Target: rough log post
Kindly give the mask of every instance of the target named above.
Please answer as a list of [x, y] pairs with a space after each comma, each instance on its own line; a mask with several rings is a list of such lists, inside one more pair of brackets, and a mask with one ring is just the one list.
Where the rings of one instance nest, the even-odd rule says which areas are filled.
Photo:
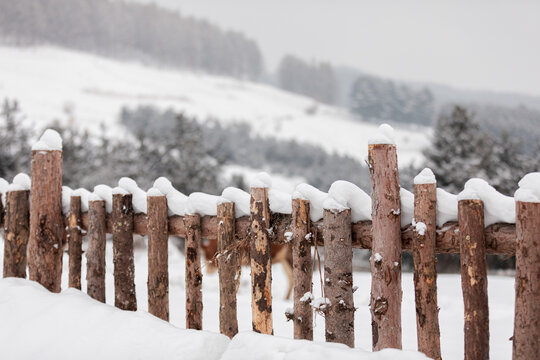
[[458, 201], [458, 216], [460, 236], [461, 279], [464, 303], [464, 328], [465, 360], [482, 360], [489, 359], [489, 319], [487, 285], [486, 254], [484, 232], [484, 208], [482, 200], [470, 199]]
[[[3, 203], [1, 199], [1, 198], [3, 195], [0, 191], [0, 226], [5, 226], [4, 219], [4, 208]], [[4, 181], [4, 179], [0, 178], [0, 181]]]
[[81, 205], [81, 196], [71, 196], [70, 203], [70, 209], [68, 227], [68, 244], [69, 266], [69, 279], [68, 286], [81, 290], [82, 242], [82, 237], [81, 226], [82, 222]]
[[185, 252], [186, 256], [185, 267], [186, 301], [186, 328], [191, 329], [202, 330], [202, 314], [203, 310], [202, 293], [202, 276], [200, 258], [201, 224], [200, 214], [184, 215], [184, 220], [186, 232], [185, 245]]
[[373, 242], [372, 246], [371, 267], [372, 280], [370, 305], [372, 318], [372, 347], [374, 351], [386, 348], [394, 348], [401, 349], [402, 345], [401, 314], [402, 291], [401, 282], [401, 254], [402, 250], [400, 220], [400, 190], [398, 174], [396, 146], [391, 144], [375, 144], [369, 146], [369, 165], [372, 188], [372, 224]]
[[516, 278], [515, 288], [516, 292], [513, 346], [513, 360], [536, 359], [540, 354], [540, 203], [524, 202], [517, 201], [516, 206], [516, 227], [517, 237], [516, 260]]
[[15, 277], [26, 278], [27, 252], [27, 248], [29, 232], [29, 191], [25, 190], [19, 191], [10, 191], [6, 193], [6, 210], [4, 228], [4, 254], [3, 277]]
[[252, 287], [252, 326], [254, 331], [265, 334], [273, 334], [272, 313], [271, 276], [271, 256], [269, 232], [270, 226], [270, 214], [268, 196], [268, 188], [255, 187], [257, 188], [251, 188], [250, 209], [250, 220], [251, 222], [250, 235], [251, 279]]
[[148, 196], [147, 200], [148, 226], [148, 294], [148, 312], [166, 321], [169, 321], [169, 286], [168, 263], [168, 215], [167, 200], [165, 196]]
[[61, 292], [62, 258], [65, 244], [64, 235], [64, 219], [62, 213], [62, 150], [37, 151], [32, 151], [31, 170], [30, 232], [28, 250], [28, 264], [30, 280], [36, 281], [52, 292]]
[[106, 288], [105, 284], [106, 266], [106, 262], [105, 258], [106, 252], [106, 206], [104, 200], [97, 200], [93, 201], [89, 201], [88, 220], [88, 230], [87, 234], [88, 240], [88, 248], [86, 253], [87, 265], [87, 294], [91, 297], [101, 302], [105, 303], [106, 299]]
[[325, 252], [324, 267], [324, 289], [326, 298], [330, 301], [330, 305], [325, 311], [326, 341], [342, 343], [354, 348], [354, 315], [352, 267], [351, 220], [350, 209], [334, 210], [324, 209], [324, 248]]
[[237, 309], [237, 301], [236, 292], [240, 266], [238, 256], [238, 251], [233, 248], [235, 240], [235, 210], [233, 202], [226, 202], [218, 205], [217, 210], [217, 219], [218, 223], [217, 230], [217, 236], [218, 254], [217, 261], [219, 272], [220, 304], [219, 316], [220, 324], [220, 333], [228, 336], [232, 339], [238, 332]]
[[293, 267], [294, 303], [294, 339], [300, 339], [313, 340], [313, 313], [308, 299], [304, 298], [305, 294], [312, 291], [312, 268], [311, 243], [312, 236], [311, 232], [310, 209], [310, 205], [309, 201], [301, 199], [292, 199], [292, 226], [293, 234], [292, 245]]
[[115, 306], [123, 310], [137, 311], [137, 307], [134, 276], [134, 261], [133, 238], [133, 221], [134, 217], [132, 203], [132, 194], [113, 194], [112, 221], [113, 249], [114, 276], [115, 292]]
[[414, 205], [414, 218], [418, 229], [414, 232], [413, 245], [414, 279], [416, 312], [417, 334], [418, 351], [422, 352], [429, 357], [437, 360], [441, 358], [437, 297], [437, 279], [435, 249], [436, 233], [436, 183], [415, 184]]

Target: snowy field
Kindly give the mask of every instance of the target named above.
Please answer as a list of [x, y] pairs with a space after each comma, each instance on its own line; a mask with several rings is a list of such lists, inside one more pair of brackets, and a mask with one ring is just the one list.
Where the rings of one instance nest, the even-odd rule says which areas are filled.
[[[280, 90], [275, 87], [224, 77], [206, 75], [199, 73], [151, 67], [135, 62], [122, 62], [80, 52], [51, 47], [18, 48], [0, 45], [0, 99], [7, 97], [18, 99], [28, 121], [43, 125], [54, 119], [67, 120], [66, 109], [72, 114], [76, 124], [96, 131], [101, 123], [105, 123], [114, 131], [120, 109], [124, 106], [152, 105], [162, 109], [171, 108], [196, 116], [199, 120], [216, 119], [223, 123], [244, 122], [249, 123], [256, 134], [319, 145], [328, 151], [353, 156], [363, 161], [367, 153], [368, 138], [376, 131], [377, 125], [353, 119], [345, 110], [315, 103], [312, 99]], [[428, 128], [402, 128], [396, 135], [400, 163], [407, 164], [420, 158], [420, 150], [429, 145]]]
[[[512, 336], [513, 328], [514, 278], [509, 276], [489, 276], [490, 343], [491, 359], [511, 359], [511, 343], [508, 339]], [[438, 301], [440, 309], [441, 342], [443, 358], [450, 359], [463, 358], [463, 307], [460, 280], [460, 275], [442, 275], [438, 276]], [[169, 250], [170, 294], [170, 311], [171, 323], [179, 328], [185, 328], [185, 310], [184, 257], [174, 246], [170, 245]], [[354, 285], [359, 287], [354, 294], [355, 304], [358, 308], [355, 314], [355, 347], [367, 350], [371, 349], [371, 332], [369, 307], [370, 273], [358, 272], [354, 274]], [[283, 300], [287, 284], [285, 273], [279, 264], [273, 267], [273, 303], [275, 336], [292, 338], [293, 324], [285, 320], [284, 311], [292, 306], [292, 301]], [[403, 278], [403, 306], [402, 310], [403, 346], [406, 350], [416, 350], [416, 332], [413, 281], [411, 273], [404, 273]], [[214, 332], [219, 332], [218, 312], [219, 302], [218, 274], [208, 275], [203, 275], [203, 299], [204, 303], [203, 324], [204, 329]], [[147, 311], [147, 254], [141, 240], [140, 245], [135, 254], [136, 287], [139, 310]], [[238, 296], [238, 314], [240, 331], [251, 330], [250, 285], [249, 268], [243, 267], [241, 286]], [[109, 241], [107, 245], [107, 304], [114, 304], [112, 245]], [[314, 337], [316, 341], [324, 341], [324, 319], [317, 315], [315, 319]], [[314, 295], [320, 296], [319, 274], [314, 272]], [[64, 266], [63, 289], [67, 283], [67, 253], [64, 257]], [[82, 287], [86, 290], [85, 271], [86, 264], [83, 256], [83, 274]], [[4, 242], [0, 241], [0, 250]], [[7, 339], [2, 337], [0, 342]]]

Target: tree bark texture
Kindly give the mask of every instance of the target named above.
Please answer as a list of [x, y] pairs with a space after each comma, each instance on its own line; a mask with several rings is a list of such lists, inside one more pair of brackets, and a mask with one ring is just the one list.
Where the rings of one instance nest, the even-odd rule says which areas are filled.
[[89, 223], [87, 235], [88, 241], [88, 248], [86, 253], [87, 265], [87, 272], [86, 276], [87, 282], [87, 294], [93, 298], [104, 303], [106, 302], [106, 287], [105, 283], [106, 269], [106, 208], [105, 201], [100, 200], [89, 201], [88, 219]]
[[217, 218], [218, 222], [217, 229], [217, 240], [218, 252], [217, 263], [219, 271], [220, 305], [219, 317], [220, 323], [220, 333], [232, 338], [238, 333], [237, 306], [237, 284], [240, 273], [240, 267], [238, 251], [234, 246], [235, 242], [235, 210], [233, 202], [226, 202], [218, 205], [217, 212]]
[[489, 318], [487, 284], [487, 274], [484, 232], [484, 206], [482, 200], [459, 200], [458, 205], [458, 216], [461, 241], [461, 252], [460, 256], [461, 266], [461, 279], [464, 303], [464, 328], [465, 360], [484, 360], [489, 359]]
[[330, 304], [325, 311], [326, 341], [342, 343], [354, 348], [354, 312], [352, 268], [352, 252], [350, 224], [351, 219], [350, 208], [341, 211], [324, 209], [324, 248], [325, 252], [324, 267], [324, 286], [325, 296], [329, 299]]
[[27, 249], [29, 233], [29, 191], [24, 190], [22, 191], [11, 191], [6, 193], [6, 208], [4, 228], [4, 248], [3, 277], [13, 277], [26, 278], [27, 253]]
[[36, 281], [52, 292], [60, 292], [61, 288], [62, 262], [62, 257], [65, 245], [64, 232], [64, 218], [62, 214], [62, 151], [56, 150], [52, 151], [32, 151], [31, 174], [30, 231], [28, 249], [28, 263], [30, 280]]
[[113, 194], [112, 221], [113, 245], [114, 278], [115, 290], [115, 306], [123, 310], [137, 311], [137, 306], [134, 276], [133, 224], [134, 215], [133, 211], [131, 194]]
[[81, 196], [71, 196], [70, 203], [70, 208], [68, 228], [68, 244], [69, 266], [69, 277], [68, 286], [81, 290], [81, 278], [82, 256], [82, 237], [81, 226], [82, 222], [81, 209]]
[[389, 144], [370, 145], [368, 150], [370, 175], [372, 187], [372, 231], [373, 235], [371, 263], [371, 271], [372, 277], [370, 306], [372, 318], [372, 347], [374, 351], [386, 348], [394, 348], [401, 349], [402, 345], [401, 314], [402, 291], [401, 282], [401, 255], [402, 249], [400, 219], [400, 191], [396, 147]]
[[168, 261], [168, 215], [167, 200], [165, 196], [148, 196], [147, 201], [148, 225], [148, 312], [166, 321], [169, 321], [169, 284]]
[[413, 245], [414, 278], [418, 350], [433, 359], [441, 359], [439, 322], [438, 317], [437, 292], [437, 279], [435, 249], [436, 237], [436, 205], [437, 199], [435, 182], [431, 184], [421, 184], [415, 185], [414, 206], [414, 219], [417, 224], [421, 223], [425, 224], [425, 230], [415, 231]]
[[202, 330], [202, 315], [203, 311], [202, 290], [202, 275], [200, 257], [201, 227], [200, 215], [196, 214], [192, 215], [185, 215], [184, 218], [186, 232], [185, 245], [186, 262], [185, 263], [186, 305], [186, 328], [191, 329]]
[[517, 233], [516, 268], [515, 288], [516, 294], [513, 345], [513, 360], [540, 359], [540, 203], [522, 202], [516, 202], [516, 227]]
[[307, 292], [312, 292], [312, 276], [313, 268], [311, 250], [311, 236], [310, 205], [309, 201], [301, 199], [292, 199], [292, 225], [293, 235], [292, 242], [294, 301], [294, 339], [300, 339], [313, 340], [313, 313], [309, 301], [301, 300]]
[[271, 247], [269, 230], [270, 228], [270, 215], [268, 195], [268, 188], [251, 188], [250, 211], [251, 231], [250, 246], [251, 268], [252, 296], [252, 326], [254, 331], [265, 334], [273, 334], [272, 311], [271, 274]]

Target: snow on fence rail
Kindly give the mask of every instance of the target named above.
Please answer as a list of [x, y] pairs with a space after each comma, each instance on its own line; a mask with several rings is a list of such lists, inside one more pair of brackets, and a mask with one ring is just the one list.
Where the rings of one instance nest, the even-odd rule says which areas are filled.
[[[105, 234], [112, 234], [114, 254], [115, 306], [125, 310], [137, 310], [134, 282], [133, 234], [148, 235], [148, 308], [150, 313], [164, 320], [169, 320], [167, 247], [169, 236], [185, 237], [186, 252], [186, 328], [202, 329], [202, 308], [200, 248], [201, 239], [217, 240], [220, 295], [220, 332], [231, 337], [237, 333], [236, 283], [240, 261], [239, 250], [245, 245], [249, 250], [252, 274], [252, 319], [254, 331], [273, 334], [271, 283], [271, 245], [290, 244], [293, 256], [294, 308], [287, 316], [294, 321], [294, 338], [313, 339], [312, 308], [325, 315], [326, 340], [354, 346], [354, 314], [352, 274], [352, 248], [371, 249], [371, 301], [373, 350], [401, 347], [401, 253], [408, 250], [413, 252], [418, 349], [433, 358], [441, 358], [438, 318], [435, 253], [460, 253], [465, 322], [465, 358], [486, 359], [489, 353], [489, 323], [487, 295], [486, 254], [516, 255], [516, 297], [513, 348], [514, 359], [531, 359], [539, 353], [540, 321], [540, 173], [529, 174], [522, 181], [514, 199], [500, 194], [480, 179], [470, 180], [458, 197], [436, 188], [435, 178], [428, 168], [415, 178], [414, 195], [400, 188], [397, 167], [397, 152], [386, 126], [369, 144], [369, 165], [372, 187], [371, 197], [351, 183], [336, 181], [327, 194], [306, 184], [299, 185], [293, 196], [272, 189], [268, 176], [260, 176], [253, 182], [250, 194], [229, 187], [220, 197], [197, 193], [186, 196], [175, 190], [165, 178], [159, 178], [148, 192], [141, 190], [132, 179], [123, 178], [114, 190], [101, 184], [91, 193], [83, 189], [62, 188], [62, 161], [61, 138], [48, 130], [32, 150], [31, 182], [21, 174], [10, 185], [0, 178], [0, 223], [5, 227], [4, 276], [25, 277], [28, 261], [29, 277], [54, 292], [60, 292], [63, 249], [68, 245], [70, 287], [81, 288], [82, 237], [87, 236], [87, 294], [100, 301], [105, 302]], [[315, 300], [311, 294], [312, 270], [311, 246], [325, 246], [324, 297]]]

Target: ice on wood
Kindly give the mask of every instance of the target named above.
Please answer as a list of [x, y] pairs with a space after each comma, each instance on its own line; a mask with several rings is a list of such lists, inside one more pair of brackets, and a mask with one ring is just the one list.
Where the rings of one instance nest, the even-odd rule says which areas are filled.
[[169, 216], [176, 215], [183, 216], [187, 205], [188, 197], [184, 194], [173, 187], [172, 183], [165, 177], [157, 178], [152, 186], [156, 188], [161, 192], [166, 195], [168, 207], [168, 212]]
[[414, 183], [415, 185], [426, 184], [434, 184], [436, 183], [436, 179], [434, 174], [430, 168], [424, 168], [414, 179]]
[[62, 150], [62, 139], [58, 132], [51, 129], [47, 129], [40, 138], [39, 141], [33, 144], [32, 149], [34, 151], [43, 151]]
[[394, 130], [390, 125], [386, 124], [381, 124], [383, 125], [380, 125], [377, 131], [374, 136], [370, 137], [368, 141], [369, 145], [382, 144], [394, 144], [395, 146], [394, 134]]
[[211, 195], [199, 192], [195, 192], [190, 194], [187, 201], [187, 205], [185, 211], [186, 214], [198, 214], [202, 216], [208, 215], [211, 216], [217, 216], [217, 205], [225, 201], [221, 196]]
[[411, 224], [414, 216], [414, 194], [404, 188], [400, 188], [400, 199], [401, 209], [400, 213], [401, 219], [401, 227], [405, 227], [407, 225]]
[[101, 184], [94, 187], [94, 193], [98, 195], [101, 199], [105, 201], [106, 209], [107, 214], [112, 212], [112, 199], [113, 189], [107, 185]]
[[540, 172], [533, 172], [535, 173], [530, 173], [524, 176], [518, 183], [519, 187], [514, 196], [515, 201], [525, 202], [529, 202], [540, 203]]
[[132, 202], [133, 208], [135, 213], [147, 213], [147, 197], [145, 191], [138, 187], [137, 183], [133, 179], [126, 177], [122, 177], [118, 182], [119, 187], [120, 187], [132, 194]]
[[469, 199], [478, 199], [483, 201], [484, 205], [484, 220], [485, 226], [500, 222], [505, 223], [515, 223], [515, 202], [513, 198], [500, 193], [494, 188], [488, 184], [485, 180], [477, 178], [469, 179], [465, 184], [464, 189], [458, 196], [458, 200]]
[[[79, 188], [77, 189], [76, 189], [71, 192], [71, 196], [79, 196], [81, 199], [81, 211], [83, 212], [87, 212], [88, 210], [88, 205], [89, 197], [91, 193], [87, 190], [83, 188]], [[69, 211], [69, 207], [68, 206], [68, 212], [67, 210], [66, 215]]]
[[310, 217], [313, 222], [317, 221], [323, 218], [324, 202], [329, 196], [328, 194], [306, 183], [302, 183], [297, 186], [295, 190], [295, 196], [303, 198], [309, 200], [310, 204]]
[[354, 222], [365, 220], [371, 220], [371, 197], [359, 187], [349, 181], [339, 180], [333, 183], [328, 191], [328, 195], [334, 199], [339, 203], [351, 209], [351, 220]]
[[228, 187], [223, 190], [221, 197], [231, 202], [234, 202], [235, 206], [235, 216], [237, 217], [248, 216], [250, 213], [250, 194], [240, 189], [232, 187]]

